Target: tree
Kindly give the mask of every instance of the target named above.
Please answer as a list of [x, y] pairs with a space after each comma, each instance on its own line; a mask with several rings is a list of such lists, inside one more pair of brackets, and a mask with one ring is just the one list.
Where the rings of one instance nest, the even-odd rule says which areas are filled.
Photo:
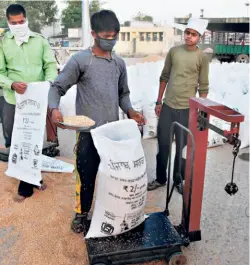
[[124, 24], [125, 27], [130, 27], [131, 23], [130, 21], [125, 21]]
[[[68, 1], [68, 6], [63, 10], [62, 15], [62, 23], [64, 26], [64, 31], [67, 32], [67, 29], [70, 28], [77, 28], [81, 27], [82, 23], [82, 1]], [[98, 0], [92, 0], [89, 5], [89, 10], [90, 16], [96, 12], [100, 11], [102, 9], [102, 5], [105, 4], [105, 3]]]
[[67, 8], [62, 11], [62, 24], [64, 25], [64, 29], [66, 32], [68, 28], [76, 28], [81, 27], [82, 19], [82, 2], [80, 1], [69, 1], [68, 4]]
[[23, 5], [26, 10], [29, 23], [29, 26], [31, 30], [36, 32], [41, 33], [41, 31], [45, 26], [49, 26], [53, 24], [53, 23], [57, 21], [56, 17], [58, 10], [57, 4], [56, 4], [55, 0], [45, 1], [33, 1], [27, 0], [25, 1], [1, 0], [0, 5], [0, 24], [7, 25], [6, 21], [6, 17], [5, 13], [8, 6], [9, 5], [13, 3], [17, 3]]
[[89, 9], [90, 16], [91, 16], [95, 13], [101, 10], [103, 5], [105, 4], [105, 2], [101, 2], [98, 0], [93, 0], [90, 2]]
[[153, 17], [140, 12], [138, 12], [137, 15], [136, 14], [133, 18], [134, 21], [140, 21], [153, 22]]

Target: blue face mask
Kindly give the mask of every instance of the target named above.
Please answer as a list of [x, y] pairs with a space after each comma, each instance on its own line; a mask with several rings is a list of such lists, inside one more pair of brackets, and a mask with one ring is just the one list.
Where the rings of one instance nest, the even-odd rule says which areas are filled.
[[112, 51], [112, 50], [116, 44], [117, 40], [117, 38], [111, 39], [106, 39], [100, 38], [98, 35], [98, 38], [96, 40], [101, 49], [105, 51]]

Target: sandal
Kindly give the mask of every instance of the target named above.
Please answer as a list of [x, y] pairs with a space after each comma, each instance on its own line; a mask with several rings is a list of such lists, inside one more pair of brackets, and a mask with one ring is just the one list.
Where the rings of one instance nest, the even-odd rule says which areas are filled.
[[155, 180], [155, 181], [152, 182], [148, 184], [148, 186], [147, 190], [150, 191], [151, 191], [164, 186], [167, 184], [163, 183], [165, 184], [162, 184]]

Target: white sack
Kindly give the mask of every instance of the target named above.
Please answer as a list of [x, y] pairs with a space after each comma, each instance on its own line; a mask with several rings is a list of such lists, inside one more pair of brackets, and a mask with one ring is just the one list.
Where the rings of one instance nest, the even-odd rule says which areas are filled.
[[[136, 101], [133, 101], [131, 102], [132, 106], [133, 109], [141, 114], [143, 114], [143, 106], [142, 108], [143, 103], [141, 99], [140, 99]], [[138, 126], [138, 127], [141, 133], [143, 133], [143, 126], [139, 125]], [[126, 115], [124, 112], [124, 119], [128, 119], [127, 113]]]
[[63, 97], [61, 97], [60, 102], [59, 109], [63, 116], [75, 116], [76, 114], [75, 104], [76, 100], [77, 90], [77, 85], [75, 85], [71, 87]]
[[141, 142], [141, 136], [135, 121], [131, 120], [124, 120], [106, 124], [98, 128], [91, 130], [94, 143], [101, 160], [98, 173], [98, 181], [95, 206], [92, 220], [90, 228], [86, 238], [104, 237], [118, 235], [134, 228], [141, 224], [144, 220], [144, 210], [146, 202], [147, 190], [147, 183], [146, 164], [145, 157]]
[[43, 155], [42, 156], [42, 163], [41, 170], [45, 172], [50, 172], [67, 173], [72, 173], [74, 170], [74, 165], [60, 160]]
[[124, 118], [124, 113], [122, 109], [120, 107], [119, 110], [119, 120], [123, 120]]
[[[214, 147], [219, 146], [224, 144], [223, 138], [224, 139], [226, 138], [224, 137], [210, 129], [209, 128], [208, 137], [208, 147]], [[213, 116], [210, 116], [210, 118], [209, 123], [213, 124], [213, 125], [222, 130], [224, 130], [223, 129], [225, 125], [225, 121], [224, 121]]]
[[50, 86], [50, 82], [37, 82], [35, 83], [30, 83], [27, 88], [26, 92], [22, 95], [16, 93], [16, 104], [14, 126], [12, 136], [12, 141], [9, 158], [8, 168], [6, 173], [9, 177], [13, 177], [31, 184], [40, 186], [41, 176], [42, 152], [44, 134], [44, 130], [46, 122], [47, 107], [48, 101], [48, 93]]
[[148, 139], [155, 138], [157, 135], [158, 118], [155, 112], [155, 103], [151, 103], [150, 105], [147, 105], [143, 107], [143, 114], [146, 120], [146, 124], [143, 127], [143, 139]]

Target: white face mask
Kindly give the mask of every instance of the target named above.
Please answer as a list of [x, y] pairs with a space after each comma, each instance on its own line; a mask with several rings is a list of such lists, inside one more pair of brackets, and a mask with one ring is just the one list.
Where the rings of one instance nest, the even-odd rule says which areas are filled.
[[22, 38], [27, 36], [29, 32], [28, 22], [27, 20], [24, 24], [20, 24], [14, 25], [8, 24], [10, 30], [13, 35], [17, 38]]

